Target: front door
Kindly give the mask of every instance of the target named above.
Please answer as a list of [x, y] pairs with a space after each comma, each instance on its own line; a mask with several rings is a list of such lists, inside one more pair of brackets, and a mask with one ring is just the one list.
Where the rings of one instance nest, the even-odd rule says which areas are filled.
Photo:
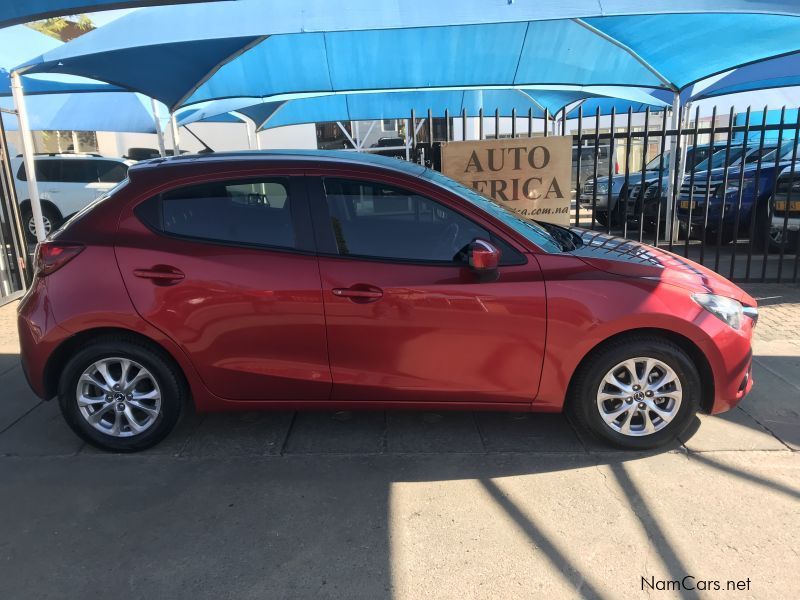
[[[530, 403], [537, 392], [544, 349], [546, 318], [544, 288], [538, 263], [449, 205], [395, 186], [367, 180], [317, 177], [310, 179], [327, 324], [334, 399], [360, 401]], [[476, 238], [490, 240], [503, 251], [499, 281], [481, 284], [456, 256], [461, 248]]]
[[331, 385], [320, 280], [313, 244], [304, 182], [301, 176], [272, 176], [255, 179], [214, 181], [170, 190], [141, 204], [122, 219], [116, 251], [120, 269], [134, 305], [141, 316], [169, 336], [184, 349], [210, 391], [221, 398], [240, 400], [328, 400]]

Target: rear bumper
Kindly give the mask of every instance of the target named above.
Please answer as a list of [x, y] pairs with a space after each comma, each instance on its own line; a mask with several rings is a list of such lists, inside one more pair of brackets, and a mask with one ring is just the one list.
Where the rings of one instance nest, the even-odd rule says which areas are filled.
[[46, 284], [40, 280], [36, 279], [18, 307], [17, 324], [21, 351], [20, 355], [23, 372], [31, 388], [38, 397], [45, 400], [50, 399], [46, 384], [46, 370], [48, 361], [55, 349], [71, 334], [57, 325], [49, 304], [46, 300]]

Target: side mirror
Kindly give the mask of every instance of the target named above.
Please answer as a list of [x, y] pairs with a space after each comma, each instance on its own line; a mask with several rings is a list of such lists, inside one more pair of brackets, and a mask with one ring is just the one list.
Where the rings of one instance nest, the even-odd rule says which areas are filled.
[[486, 240], [476, 239], [468, 246], [468, 260], [470, 269], [480, 281], [493, 281], [497, 279], [499, 275], [498, 269], [500, 260], [501, 251]]

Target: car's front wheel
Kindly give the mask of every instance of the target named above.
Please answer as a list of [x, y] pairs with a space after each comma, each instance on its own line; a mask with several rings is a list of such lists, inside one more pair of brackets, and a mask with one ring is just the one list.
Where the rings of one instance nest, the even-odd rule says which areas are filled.
[[619, 447], [630, 449], [648, 449], [671, 443], [687, 429], [700, 405], [702, 389], [697, 369], [685, 351], [670, 341], [656, 336], [633, 336], [611, 342], [594, 352], [580, 367], [571, 386], [568, 409], [578, 425], [602, 440]]
[[136, 451], [151, 447], [165, 437], [173, 428], [179, 416], [186, 393], [184, 381], [170, 359], [156, 348], [130, 338], [113, 336], [97, 340], [76, 353], [64, 367], [60, 381], [58, 397], [61, 410], [67, 423], [79, 436], [92, 445], [105, 449], [120, 452]]

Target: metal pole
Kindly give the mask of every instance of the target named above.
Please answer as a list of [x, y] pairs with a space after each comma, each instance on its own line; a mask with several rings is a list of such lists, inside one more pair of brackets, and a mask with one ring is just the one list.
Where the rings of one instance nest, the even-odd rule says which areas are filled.
[[177, 122], [176, 117], [174, 113], [170, 113], [170, 122], [172, 135], [173, 149], [173, 155], [176, 156], [180, 155], [180, 147], [179, 134]]
[[29, 198], [34, 222], [36, 237], [38, 241], [42, 241], [46, 238], [36, 175], [34, 155], [35, 149], [32, 135], [30, 131], [26, 105], [20, 76], [16, 71], [10, 74], [12, 94], [19, 123], [19, 131], [21, 140], [23, 159], [25, 167]]
[[[405, 119], [406, 124], [405, 131], [405, 160], [410, 162], [410, 151], [411, 137], [412, 133], [409, 129], [409, 120]], [[413, 124], [411, 127], [413, 128]]]
[[155, 99], [151, 98], [151, 109], [153, 117], [158, 143], [159, 152], [161, 157], [166, 157], [166, 150], [163, 132], [160, 119], [158, 115], [157, 107]]
[[[678, 143], [677, 136], [673, 135], [670, 139], [670, 153], [667, 186], [667, 202], [665, 208], [665, 222], [664, 237], [665, 241], [671, 239], [678, 232], [674, 231], [678, 222], [673, 223], [672, 214], [672, 205], [673, 191], [675, 183], [675, 175], [677, 168], [678, 159], [677, 144]], [[673, 99], [670, 129], [677, 130], [679, 126], [681, 108], [679, 92], [674, 92]]]
[[247, 138], [248, 150], [252, 150], [253, 148], [253, 141], [251, 129], [251, 124], [248, 120], [243, 123], [245, 124], [246, 134]]

